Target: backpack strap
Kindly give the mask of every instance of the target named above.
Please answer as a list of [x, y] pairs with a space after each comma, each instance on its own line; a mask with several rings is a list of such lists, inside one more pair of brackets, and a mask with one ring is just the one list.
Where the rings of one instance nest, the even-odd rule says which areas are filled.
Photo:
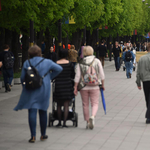
[[[38, 66], [42, 61], [44, 61], [45, 58], [42, 59], [42, 60], [37, 63], [34, 67]], [[29, 64], [33, 69], [33, 66], [30, 61], [30, 59], [28, 59]]]
[[83, 72], [79, 63], [80, 73], [81, 71], [81, 77], [82, 81], [84, 81], [83, 76]]
[[43, 78], [50, 72], [52, 71], [50, 70], [43, 76], [41, 77]]
[[95, 58], [94, 58], [90, 65], [91, 67], [93, 65]]

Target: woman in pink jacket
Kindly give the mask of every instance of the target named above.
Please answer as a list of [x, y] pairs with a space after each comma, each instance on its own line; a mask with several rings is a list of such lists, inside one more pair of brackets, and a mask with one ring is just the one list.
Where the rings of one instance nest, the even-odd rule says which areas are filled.
[[[98, 110], [99, 101], [100, 89], [99, 88], [100, 84], [104, 91], [105, 88], [104, 87], [104, 81], [105, 77], [104, 73], [103, 68], [100, 61], [93, 55], [93, 48], [90, 46], [84, 46], [83, 51], [83, 53], [84, 57], [76, 67], [75, 83], [74, 90], [74, 94], [77, 95], [79, 90], [81, 95], [82, 101], [84, 118], [87, 123], [86, 128], [89, 129], [87, 128], [93, 129], [94, 127], [95, 117]], [[90, 78], [88, 77], [87, 79], [87, 74], [89, 70], [89, 67], [95, 68], [92, 71], [95, 73], [90, 73], [96, 75], [94, 78], [92, 75], [92, 79], [96, 78], [94, 79], [96, 80], [91, 82], [87, 81]], [[89, 99], [90, 99], [92, 111], [91, 117], [89, 117]], [[90, 83], [94, 83], [95, 81], [95, 84], [91, 84], [90, 86]]]

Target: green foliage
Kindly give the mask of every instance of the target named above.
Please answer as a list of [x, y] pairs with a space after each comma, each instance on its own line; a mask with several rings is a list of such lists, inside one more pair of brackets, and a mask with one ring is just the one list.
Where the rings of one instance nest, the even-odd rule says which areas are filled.
[[6, 0], [1, 1], [2, 11], [0, 11], [0, 27], [1, 27], [15, 31], [19, 33], [24, 31], [29, 31], [29, 21], [32, 20], [34, 21], [34, 27], [37, 32], [41, 30], [45, 31], [48, 27], [52, 36], [56, 37], [58, 33], [57, 20], [62, 19], [64, 23], [66, 17], [67, 18], [72, 16], [75, 20], [76, 24], [72, 25], [67, 25], [63, 23], [62, 28], [63, 37], [67, 36], [66, 31], [70, 35], [79, 29], [83, 29], [85, 26], [92, 31], [94, 29], [98, 28], [98, 27], [107, 25], [109, 30], [100, 30], [101, 36], [110, 36], [108, 35], [116, 36], [118, 32], [119, 36], [130, 35], [136, 28], [139, 34], [144, 34], [150, 30], [150, 20], [149, 18], [150, 14], [150, 10], [146, 4], [146, 2], [150, 4], [150, 0], [146, 0], [143, 4], [142, 0], [82, 0], [24, 0], [12, 0], [14, 1]]
[[19, 72], [15, 73], [14, 74], [14, 78], [20, 78], [21, 76], [21, 69]]

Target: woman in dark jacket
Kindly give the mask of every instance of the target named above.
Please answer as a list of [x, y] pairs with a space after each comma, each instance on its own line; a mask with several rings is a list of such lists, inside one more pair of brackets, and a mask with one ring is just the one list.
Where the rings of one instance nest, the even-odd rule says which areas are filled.
[[74, 94], [73, 81], [75, 75], [74, 71], [74, 67], [72, 63], [67, 60], [68, 55], [68, 51], [63, 49], [59, 53], [59, 58], [60, 58], [57, 62], [63, 69], [63, 70], [55, 79], [55, 91], [53, 97], [54, 99], [57, 103], [57, 111], [59, 122], [56, 126], [59, 127], [61, 126], [61, 115], [62, 113], [61, 106], [64, 106], [64, 120], [62, 128], [63, 127], [67, 127], [66, 125], [66, 121], [68, 116], [69, 106], [69, 102], [74, 98]]
[[54, 51], [53, 45], [52, 47], [51, 45], [49, 53], [47, 54], [45, 58], [52, 60], [54, 62], [58, 61], [57, 60], [57, 55]]

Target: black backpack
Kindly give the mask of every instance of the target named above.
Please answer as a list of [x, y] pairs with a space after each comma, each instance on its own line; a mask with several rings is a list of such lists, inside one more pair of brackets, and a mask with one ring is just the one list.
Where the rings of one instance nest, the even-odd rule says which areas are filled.
[[10, 69], [13, 68], [14, 64], [14, 57], [10, 54], [12, 53], [8, 52], [4, 55], [4, 66], [6, 69]]
[[130, 51], [127, 51], [125, 55], [125, 60], [127, 61], [131, 61], [132, 60], [132, 56]]
[[37, 66], [45, 59], [42, 59], [39, 63], [35, 65], [35, 67], [34, 66], [31, 65], [30, 60], [28, 60], [30, 65], [27, 70], [26, 74], [25, 75], [25, 84], [24, 82], [26, 89], [31, 90], [33, 90], [41, 87], [43, 82], [43, 78], [49, 73], [49, 71], [43, 76], [41, 77], [39, 74], [38, 70], [35, 68]]

